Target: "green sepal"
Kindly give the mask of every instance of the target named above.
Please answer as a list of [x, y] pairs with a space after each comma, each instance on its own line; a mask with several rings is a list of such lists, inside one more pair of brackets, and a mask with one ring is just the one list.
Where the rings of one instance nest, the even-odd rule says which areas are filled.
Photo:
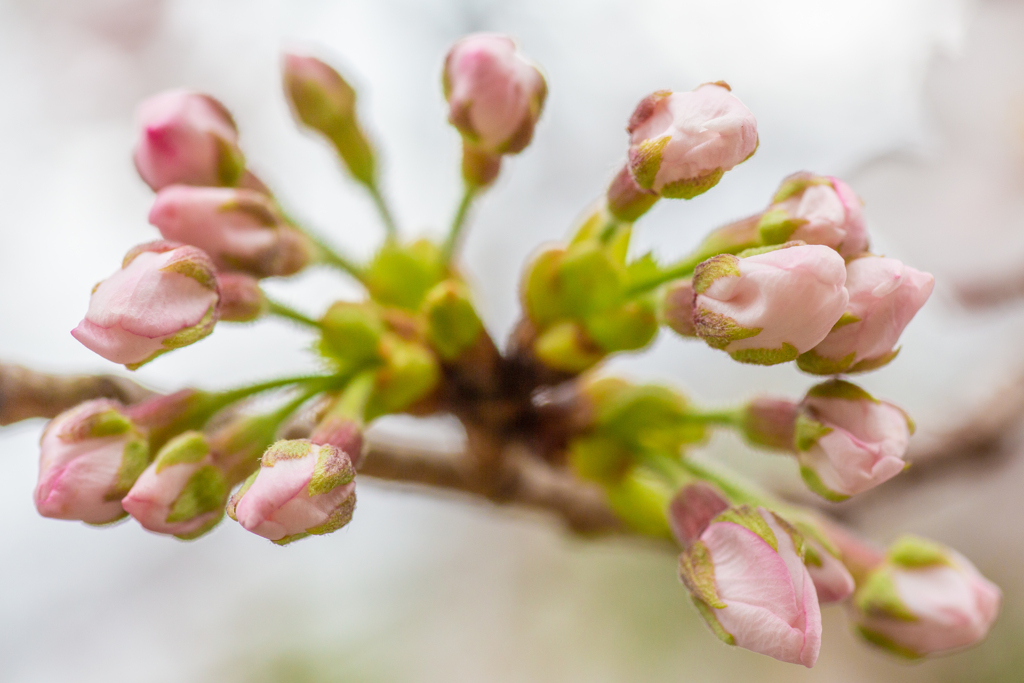
[[336, 124], [325, 133], [333, 144], [337, 152], [354, 178], [361, 183], [367, 186], [374, 186], [376, 171], [376, 162], [372, 146], [360, 127], [356, 118], [353, 116], [346, 119], [339, 119]]
[[352, 518], [356, 504], [356, 495], [354, 489], [351, 494], [345, 498], [343, 502], [335, 509], [324, 523], [310, 528], [306, 530], [306, 534], [313, 535], [323, 535], [334, 532], [347, 524]]
[[155, 461], [155, 470], [158, 474], [168, 467], [179, 464], [195, 463], [200, 461], [210, 453], [209, 442], [203, 433], [196, 431], [187, 431], [175, 437], [166, 443], [157, 454]]
[[722, 277], [732, 276], [737, 277], [741, 276], [738, 257], [731, 254], [720, 254], [704, 261], [695, 268], [692, 282], [694, 291], [698, 295], [704, 293], [711, 285], [715, 281]]
[[215, 274], [211, 269], [207, 263], [202, 263], [190, 258], [179, 258], [160, 268], [162, 272], [179, 274], [194, 280], [207, 289], [217, 291], [217, 283]]
[[408, 244], [400, 244], [390, 240], [384, 243], [366, 270], [365, 284], [374, 300], [378, 303], [413, 310], [420, 307], [428, 291], [444, 278], [446, 268], [439, 246], [422, 239]]
[[757, 229], [763, 243], [767, 245], [781, 244], [787, 242], [792, 234], [798, 228], [808, 222], [806, 219], [792, 218], [785, 209], [776, 209], [764, 212], [759, 220]]
[[542, 329], [557, 320], [565, 318], [568, 314], [557, 291], [556, 277], [560, 265], [566, 254], [566, 248], [558, 246], [546, 249], [537, 255], [528, 265], [521, 284], [521, 295], [526, 312], [535, 325]]
[[91, 438], [100, 438], [124, 434], [136, 428], [131, 420], [112, 407], [105, 410], [91, 414], [64, 427], [58, 434], [58, 438], [67, 442], [74, 442]]
[[716, 587], [714, 566], [709, 550], [704, 542], [697, 540], [684, 551], [679, 557], [679, 572], [681, 580], [687, 587], [695, 599], [710, 607], [722, 609], [728, 606], [718, 596]]
[[236, 512], [237, 505], [246, 492], [250, 489], [260, 472], [258, 468], [248, 476], [242, 485], [231, 497], [226, 507], [226, 513], [231, 519], [237, 521]]
[[809, 374], [820, 375], [836, 375], [848, 371], [856, 356], [855, 351], [840, 359], [832, 359], [821, 356], [813, 349], [797, 356], [796, 362], [799, 369]]
[[707, 431], [705, 424], [690, 419], [688, 402], [684, 396], [669, 388], [658, 385], [624, 385], [597, 403], [595, 422], [603, 432], [613, 436], [623, 442], [642, 448], [674, 453], [687, 443], [697, 443], [706, 439]]
[[273, 467], [279, 461], [283, 461], [301, 459], [310, 455], [315, 446], [309, 441], [305, 439], [293, 439], [289, 440], [280, 440], [271, 445], [264, 453], [261, 459], [261, 467]]
[[[753, 337], [759, 334], [763, 328], [746, 328], [741, 326], [731, 317], [708, 310], [698, 306], [695, 310], [693, 316], [693, 323], [699, 337], [714, 349], [725, 350], [731, 342]], [[763, 351], [754, 349], [755, 352]], [[744, 362], [755, 362], [753, 361], [740, 361]]]
[[664, 135], [656, 139], [643, 141], [631, 156], [630, 165], [633, 178], [639, 187], [650, 190], [652, 187], [661, 164], [662, 151], [671, 139], [671, 135]]
[[187, 541], [195, 540], [211, 531], [222, 521], [224, 514], [221, 514], [214, 517], [197, 529], [191, 532], [182, 534], [175, 534], [175, 537], [180, 540]]
[[308, 487], [309, 496], [326, 494], [333, 490], [338, 486], [348, 484], [354, 479], [355, 475], [349, 456], [339, 449], [332, 446], [320, 446], [320, 451]]
[[794, 446], [799, 451], [808, 451], [816, 444], [819, 439], [832, 432], [833, 429], [814, 419], [803, 413], [799, 413], [797, 416], [794, 429]]
[[840, 318], [833, 326], [831, 330], [833, 332], [853, 323], [860, 322], [862, 319], [848, 311], [845, 311]]
[[833, 379], [818, 384], [812, 387], [807, 393], [808, 397], [857, 401], [865, 400], [877, 404], [881, 402], [863, 389], [853, 383], [839, 379]]
[[725, 522], [737, 524], [762, 538], [774, 551], [778, 552], [778, 542], [774, 532], [756, 508], [746, 505], [741, 505], [724, 511], [711, 520], [711, 524]]
[[[825, 550], [829, 555], [841, 560], [841, 553], [839, 549], [829, 537], [819, 528], [815, 524], [804, 521], [797, 521], [793, 523], [797, 529], [805, 538], [813, 540]], [[810, 544], [806, 544], [807, 551], [817, 553], [816, 549], [812, 551]]]
[[144, 438], [137, 438], [129, 441], [125, 444], [120, 465], [116, 474], [116, 483], [104, 499], [109, 501], [119, 500], [127, 494], [137, 480], [149, 465], [149, 444]]
[[802, 464], [800, 468], [800, 474], [808, 489], [825, 499], [831, 502], [842, 502], [849, 499], [849, 495], [839, 493], [832, 490], [825, 486], [817, 472], [813, 468]]
[[799, 354], [798, 350], [792, 345], [784, 342], [782, 348], [770, 349], [742, 349], [729, 352], [731, 357], [738, 362], [749, 364], [763, 365], [767, 366], [779, 364], [791, 361], [797, 358]]
[[609, 353], [642, 349], [651, 343], [659, 331], [659, 322], [653, 297], [647, 296], [630, 301], [620, 307], [614, 308], [592, 315], [583, 321], [591, 339], [603, 350]]
[[737, 258], [746, 258], [789, 248], [800, 246], [806, 246], [806, 242], [799, 240], [794, 240], [778, 244], [753, 247], [743, 250], [737, 254]]
[[551, 326], [536, 339], [533, 346], [534, 354], [549, 368], [573, 374], [581, 373], [602, 361], [606, 354], [594, 344], [586, 332], [577, 322], [565, 321]]
[[859, 373], [871, 371], [877, 369], [886, 365], [896, 358], [900, 351], [901, 346], [889, 352], [878, 357], [871, 359], [865, 359], [858, 362], [846, 370], [846, 372], [853, 373]]
[[888, 637], [878, 632], [867, 628], [861, 625], [856, 625], [856, 630], [861, 637], [868, 642], [889, 652], [898, 656], [911, 660], [919, 660], [925, 656], [906, 647], [896, 643]]
[[803, 191], [808, 187], [816, 185], [831, 185], [831, 181], [826, 177], [807, 174], [799, 174], [795, 177], [790, 177], [783, 181], [773, 198], [772, 203], [780, 203], [793, 196]]
[[483, 330], [483, 325], [471, 301], [468, 290], [463, 283], [455, 280], [447, 280], [440, 283], [428, 292], [423, 307], [427, 323], [426, 335], [432, 346], [445, 361], [452, 361], [477, 342]]
[[424, 398], [437, 387], [441, 377], [440, 365], [435, 355], [425, 346], [419, 343], [406, 341], [394, 334], [385, 334], [382, 345], [384, 364], [377, 373], [375, 389], [368, 403], [366, 421], [368, 422], [380, 415], [402, 411]]
[[574, 245], [567, 251], [557, 268], [554, 282], [557, 294], [561, 302], [560, 308], [572, 317], [583, 318], [593, 313], [605, 310], [620, 301], [625, 277], [625, 268], [614, 260], [603, 245], [591, 242]]
[[891, 568], [883, 565], [869, 574], [854, 596], [854, 605], [861, 612], [871, 617], [883, 617], [908, 622], [915, 622], [919, 619], [905, 604], [899, 594], [894, 581]]
[[734, 636], [726, 631], [717, 618], [712, 607], [709, 606], [694, 596], [691, 596], [692, 601], [700, 614], [708, 626], [719, 639], [726, 644], [735, 647], [736, 643]]
[[944, 546], [933, 541], [912, 535], [903, 535], [890, 545], [887, 554], [888, 559], [893, 565], [910, 569], [917, 569], [938, 566], [952, 566], [951, 562]]
[[215, 511], [223, 507], [229, 493], [229, 489], [223, 475], [219, 469], [211, 464], [200, 468], [192, 474], [185, 486], [174, 502], [166, 519], [166, 523], [175, 523], [188, 521], [206, 513]]
[[244, 156], [238, 146], [218, 135], [214, 135], [214, 139], [217, 149], [217, 175], [221, 186], [230, 187], [236, 186], [241, 179], [245, 171], [245, 161]]
[[709, 190], [719, 183], [725, 171], [720, 167], [704, 175], [696, 178], [676, 181], [664, 185], [659, 194], [664, 198], [691, 199]]
[[360, 367], [380, 362], [380, 341], [386, 329], [380, 313], [376, 306], [370, 303], [335, 302], [324, 314], [320, 320], [321, 336], [318, 342], [318, 349], [322, 356], [338, 360], [348, 367]]

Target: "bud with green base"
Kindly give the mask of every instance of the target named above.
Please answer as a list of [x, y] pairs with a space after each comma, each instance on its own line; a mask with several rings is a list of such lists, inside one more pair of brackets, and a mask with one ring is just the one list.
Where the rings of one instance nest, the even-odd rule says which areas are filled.
[[415, 311], [421, 306], [428, 292], [448, 275], [443, 255], [437, 245], [425, 239], [406, 244], [389, 241], [382, 246], [366, 269], [365, 283], [374, 301], [382, 305], [398, 307]]
[[333, 399], [309, 437], [310, 442], [316, 445], [329, 445], [342, 450], [347, 454], [354, 467], [359, 467], [366, 454], [366, 443], [363, 436], [366, 408], [376, 382], [376, 372], [368, 371], [357, 376]]
[[375, 387], [367, 408], [366, 417], [368, 421], [385, 414], [405, 411], [426, 398], [438, 387], [441, 377], [440, 363], [434, 353], [422, 343], [406, 340], [396, 334], [388, 333], [382, 338], [381, 349], [383, 364], [377, 372]]
[[860, 199], [846, 183], [834, 177], [801, 172], [784, 179], [770, 206], [760, 217], [758, 228], [764, 244], [777, 244], [795, 240], [827, 246], [836, 250], [845, 258], [852, 258], [865, 252], [868, 247], [868, 237]]
[[426, 338], [445, 362], [453, 362], [478, 343], [484, 332], [484, 327], [473, 305], [468, 288], [460, 280], [448, 279], [438, 284], [428, 292], [423, 303], [422, 310], [426, 320]]
[[914, 536], [903, 536], [889, 548], [885, 561], [870, 572], [855, 594], [850, 611], [860, 634], [870, 642], [900, 656], [915, 658], [958, 650], [978, 643], [986, 636], [999, 612], [1001, 593], [998, 587], [983, 577], [965, 557], [939, 544]]
[[321, 337], [317, 343], [317, 347], [322, 356], [335, 362], [345, 369], [355, 369], [380, 362], [381, 356], [380, 346], [384, 335], [387, 330], [379, 308], [371, 302], [357, 303], [340, 301], [333, 304], [320, 319]]

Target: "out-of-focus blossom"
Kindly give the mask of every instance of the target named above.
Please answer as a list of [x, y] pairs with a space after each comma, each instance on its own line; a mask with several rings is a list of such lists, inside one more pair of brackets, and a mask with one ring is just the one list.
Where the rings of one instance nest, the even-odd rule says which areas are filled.
[[845, 601], [855, 590], [855, 580], [834, 551], [809, 535], [805, 535], [804, 558], [806, 567], [815, 587], [819, 603], [826, 604]]
[[758, 146], [757, 123], [752, 113], [732, 94], [728, 85], [720, 82], [705, 84], [690, 92], [656, 91], [640, 102], [632, 116], [627, 129], [630, 135], [629, 166], [637, 185], [664, 197], [689, 199], [706, 191], [718, 183], [724, 173], [751, 156]]
[[293, 275], [310, 262], [315, 249], [307, 237], [285, 224], [270, 198], [259, 192], [244, 189], [174, 185], [160, 190], [149, 216], [150, 222], [159, 229], [165, 239], [196, 246], [206, 251], [219, 270], [242, 271], [261, 277]]
[[203, 251], [194, 247], [168, 242], [153, 242], [135, 248], [128, 253], [121, 269], [95, 287], [86, 316], [72, 332], [73, 336], [88, 348], [107, 359], [134, 369], [167, 351], [194, 343], [211, 333], [217, 321], [219, 294], [213, 263]]
[[183, 90], [173, 90], [157, 94], [138, 105], [137, 116], [140, 134], [134, 153], [135, 165], [142, 179], [156, 191], [173, 184], [213, 186], [231, 186], [237, 184], [245, 172], [245, 159], [238, 145], [238, 132], [234, 120], [224, 105], [209, 95]]
[[851, 611], [860, 632], [867, 640], [897, 654], [913, 658], [950, 651], [976, 644], [986, 636], [998, 614], [1001, 600], [1001, 590], [981, 575], [969, 561], [958, 553], [933, 542], [905, 535], [890, 547], [886, 560], [871, 572], [855, 594]]
[[85, 402], [53, 419], [44, 431], [41, 441], [39, 478], [34, 497], [37, 511], [45, 517], [79, 520], [94, 524], [109, 523], [125, 516], [120, 501], [147, 465], [149, 453], [148, 444], [141, 430], [123, 413], [121, 404], [107, 399], [98, 399]]
[[307, 440], [278, 441], [268, 449], [262, 459], [260, 469], [252, 475], [232, 498], [228, 506], [228, 514], [247, 530], [281, 545], [306, 536], [331, 533], [350, 522], [355, 505], [355, 472], [348, 454], [332, 445], [316, 445]]
[[267, 311], [269, 303], [256, 278], [242, 273], [218, 273], [217, 277], [220, 294], [219, 320], [230, 322], [249, 322], [258, 318]]
[[837, 250], [845, 259], [864, 253], [868, 247], [868, 238], [861, 200], [846, 183], [836, 178], [801, 172], [788, 177], [783, 181], [770, 206], [759, 221], [759, 233], [766, 244], [775, 244], [795, 240], [827, 246]]
[[854, 384], [840, 380], [831, 380], [813, 387], [807, 394], [801, 405], [803, 413], [797, 418], [795, 443], [804, 480], [813, 491], [830, 500], [842, 500], [872, 488], [899, 474], [906, 466], [904, 458], [912, 431], [912, 424], [906, 414], [896, 406], [878, 400]]
[[842, 257], [827, 246], [795, 244], [742, 258], [725, 253], [702, 262], [695, 271], [693, 281], [695, 296], [693, 319], [697, 334], [712, 347], [725, 350], [735, 359], [742, 362], [769, 365], [789, 361], [818, 344], [840, 318], [848, 303], [848, 294], [845, 288], [846, 270]]
[[821, 638], [820, 610], [815, 588], [802, 557], [803, 538], [795, 530], [775, 514], [763, 508], [753, 509], [746, 506], [727, 510], [715, 518], [700, 536], [680, 557], [680, 574], [701, 614], [718, 637], [724, 641], [787, 662], [813, 666], [817, 659]]
[[843, 316], [821, 343], [797, 359], [800, 369], [816, 374], [831, 374], [872, 370], [890, 362], [898, 352], [896, 345], [902, 332], [931, 295], [934, 285], [934, 276], [906, 266], [896, 259], [865, 255], [848, 263], [846, 287], [850, 297], [847, 308]]

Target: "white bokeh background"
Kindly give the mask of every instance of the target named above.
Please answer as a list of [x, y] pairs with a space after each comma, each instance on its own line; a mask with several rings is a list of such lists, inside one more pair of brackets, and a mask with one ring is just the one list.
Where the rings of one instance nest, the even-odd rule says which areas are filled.
[[[513, 34], [549, 76], [550, 96], [532, 147], [509, 163], [497, 187], [479, 206], [464, 254], [491, 332], [503, 338], [517, 315], [515, 285], [523, 261], [539, 242], [560, 237], [609, 179], [624, 155], [626, 120], [638, 98], [657, 88], [687, 89], [707, 80], [726, 79], [759, 119], [760, 150], [713, 191], [691, 202], [664, 202], [640, 225], [635, 248], [670, 257], [684, 253], [707, 228], [760, 209], [783, 176], [800, 168], [845, 176], [865, 198], [876, 249], [935, 272], [940, 282], [933, 300], [904, 336], [905, 351], [893, 365], [864, 379], [865, 387], [908, 407], [925, 430], [940, 428], [1017, 371], [1022, 309], [968, 315], [951, 303], [949, 282], [978, 273], [1013, 273], [1024, 251], [1024, 3], [1008, 0], [861, 0], [855, 4], [806, 0], [517, 0], [0, 0], [0, 358], [51, 371], [117, 371], [68, 335], [86, 308], [90, 286], [116, 268], [126, 249], [157, 234], [146, 222], [151, 196], [130, 163], [134, 103], [164, 87], [187, 86], [212, 92], [235, 113], [250, 164], [296, 214], [357, 256], [369, 256], [381, 234], [370, 204], [344, 176], [326, 146], [295, 129], [279, 91], [279, 50], [308, 49], [337, 64], [360, 90], [360, 111], [383, 156], [386, 186], [405, 232], [439, 235], [458, 196], [458, 136], [445, 123], [438, 73], [446, 46], [466, 31], [497, 30]], [[211, 681], [865, 681], [998, 680], [1022, 637], [1024, 534], [1019, 530], [1021, 463], [940, 482], [897, 501], [883, 497], [857, 520], [879, 542], [911, 529], [958, 546], [1007, 589], [1006, 610], [990, 642], [968, 654], [910, 668], [856, 643], [838, 609], [828, 610], [820, 664], [810, 672], [720, 645], [702, 628], [675, 576], [674, 557], [640, 544], [574, 540], [545, 520], [363, 482], [356, 521], [341, 532], [280, 549], [227, 523], [192, 544], [150, 535], [131, 523], [104, 530], [38, 518], [31, 503], [40, 422], [0, 430], [0, 680], [22, 683]], [[187, 384], [217, 388], [314, 368], [307, 334], [274, 320], [245, 327], [221, 326], [211, 338], [140, 369], [136, 379], [163, 390]], [[790, 367], [750, 368], [710, 349], [663, 335], [652, 351], [613, 363], [619, 372], [683, 386], [702, 399], [722, 402], [769, 390], [798, 394], [813, 381]], [[313, 272], [271, 286], [275, 295], [310, 313], [355, 289], [331, 273]], [[745, 454], [736, 442], [720, 438], [709, 451], [793, 488], [791, 463]]]

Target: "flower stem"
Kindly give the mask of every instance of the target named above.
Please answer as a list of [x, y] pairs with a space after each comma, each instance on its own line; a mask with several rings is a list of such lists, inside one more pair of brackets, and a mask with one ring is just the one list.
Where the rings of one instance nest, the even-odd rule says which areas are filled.
[[338, 381], [338, 376], [332, 375], [302, 375], [271, 380], [210, 395], [211, 406], [216, 408], [210, 414], [226, 406], [259, 393], [291, 385], [314, 385], [328, 384], [333, 381]]
[[446, 263], [450, 261], [458, 245], [461, 234], [465, 226], [468, 215], [468, 211], [480, 188], [467, 182], [464, 187], [464, 191], [447, 236], [442, 246], [442, 260]]
[[745, 412], [744, 408], [728, 408], [702, 411], [698, 410], [688, 413], [688, 418], [692, 420], [706, 425], [719, 426], [734, 428], [742, 428], [744, 420]]
[[319, 322], [297, 311], [286, 305], [270, 299], [268, 299], [268, 312], [273, 315], [294, 321], [317, 330], [321, 330], [321, 326]]
[[698, 250], [676, 262], [661, 269], [659, 273], [637, 281], [629, 286], [626, 293], [628, 297], [635, 297], [646, 293], [668, 282], [690, 276], [698, 264], [718, 253], [708, 253], [702, 250]]
[[390, 241], [396, 241], [398, 234], [398, 230], [392, 214], [385, 198], [381, 192], [376, 182], [371, 182], [366, 185], [368, 191], [379, 213], [385, 228], [386, 238]]
[[704, 463], [699, 463], [690, 458], [683, 458], [680, 462], [681, 466], [689, 473], [698, 478], [716, 485], [733, 503], [767, 507], [780, 512], [789, 507], [769, 494], [739, 479], [735, 474], [726, 471], [722, 468]]

